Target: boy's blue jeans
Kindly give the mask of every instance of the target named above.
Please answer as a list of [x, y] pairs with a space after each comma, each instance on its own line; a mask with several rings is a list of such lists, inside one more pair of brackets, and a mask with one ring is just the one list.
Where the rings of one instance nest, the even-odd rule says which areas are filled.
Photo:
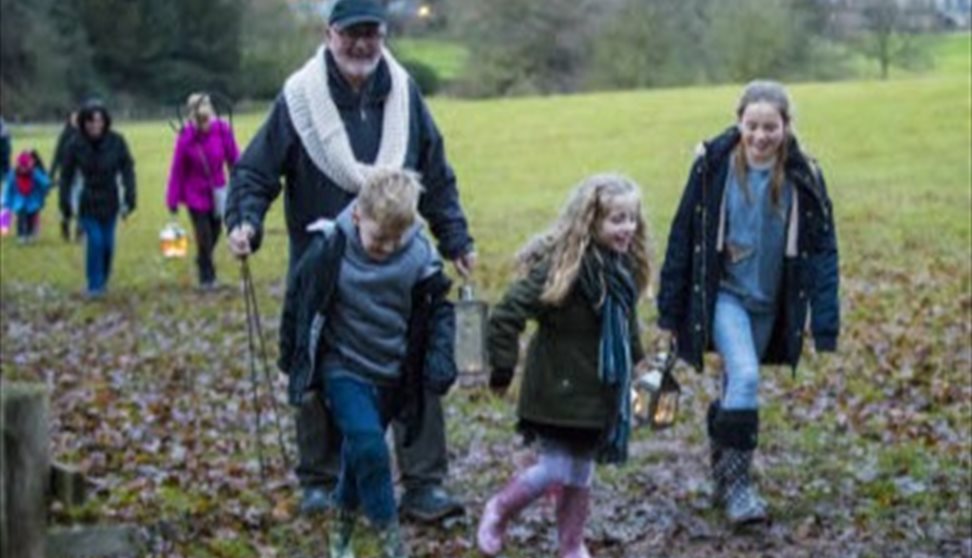
[[343, 436], [340, 474], [335, 496], [338, 504], [343, 510], [354, 511], [360, 506], [373, 526], [381, 528], [397, 520], [397, 515], [392, 478], [390, 453], [385, 442], [385, 432], [390, 420], [390, 404], [395, 394], [393, 389], [379, 387], [365, 380], [348, 376], [345, 372], [335, 375], [333, 370], [329, 370], [325, 380], [326, 398], [335, 421]]
[[773, 313], [759, 314], [748, 311], [738, 295], [720, 290], [716, 299], [713, 329], [713, 342], [724, 363], [723, 394], [721, 408], [729, 410], [757, 410], [759, 406], [758, 394], [760, 357], [764, 354], [771, 336], [775, 317]]
[[114, 217], [104, 220], [87, 217], [81, 217], [80, 222], [85, 232], [86, 238], [86, 267], [87, 287], [89, 293], [103, 293], [106, 288], [111, 269], [113, 255], [115, 244], [115, 231], [117, 219]]

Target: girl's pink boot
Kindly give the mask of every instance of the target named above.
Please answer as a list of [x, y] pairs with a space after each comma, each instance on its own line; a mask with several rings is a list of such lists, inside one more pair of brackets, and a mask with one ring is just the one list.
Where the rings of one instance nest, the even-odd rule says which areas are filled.
[[558, 529], [559, 558], [590, 558], [590, 554], [584, 543], [584, 530], [590, 511], [590, 487], [583, 488], [564, 486], [558, 501], [556, 514]]
[[508, 520], [517, 514], [535, 499], [542, 494], [543, 490], [538, 490], [522, 480], [519, 476], [515, 476], [502, 490], [491, 498], [487, 503], [480, 521], [477, 533], [477, 544], [480, 551], [487, 556], [497, 556], [502, 549], [504, 537]]

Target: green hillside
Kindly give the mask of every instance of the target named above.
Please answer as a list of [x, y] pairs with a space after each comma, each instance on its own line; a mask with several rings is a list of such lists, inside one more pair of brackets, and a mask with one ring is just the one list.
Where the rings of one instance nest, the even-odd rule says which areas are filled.
[[[716, 391], [717, 375], [678, 371], [685, 390], [680, 424], [665, 433], [635, 432], [631, 462], [624, 468], [599, 468], [589, 540], [597, 556], [960, 556], [972, 549], [972, 423], [972, 259], [972, 68], [968, 34], [947, 37], [937, 46], [935, 70], [888, 80], [793, 85], [797, 130], [804, 147], [820, 161], [833, 199], [841, 253], [842, 331], [838, 355], [806, 355], [797, 374], [768, 368], [761, 390], [763, 429], [757, 471], [776, 523], [760, 536], [736, 537], [707, 506], [703, 410]], [[76, 463], [107, 487], [82, 509], [54, 512], [56, 522], [134, 521], [164, 529], [179, 556], [317, 556], [324, 544], [321, 524], [295, 518], [294, 484], [260, 483], [255, 466], [242, 298], [231, 288], [215, 294], [197, 294], [192, 259], [163, 261], [158, 248], [158, 231], [169, 220], [162, 199], [174, 136], [165, 122], [120, 122], [134, 155], [139, 186], [139, 210], [121, 227], [110, 293], [103, 302], [83, 302], [83, 249], [58, 239], [55, 197], [47, 204], [40, 243], [20, 247], [9, 236], [0, 242], [2, 376], [40, 380], [52, 386], [53, 452], [59, 459]], [[476, 278], [488, 300], [496, 300], [510, 277], [512, 256], [520, 245], [554, 218], [571, 187], [587, 174], [609, 170], [624, 172], [641, 183], [660, 266], [669, 226], [697, 143], [731, 125], [739, 85], [484, 101], [434, 99], [429, 103], [444, 135], [481, 258]], [[449, 484], [469, 505], [469, 517], [439, 529], [407, 527], [417, 556], [473, 556], [474, 527], [486, 498], [509, 473], [517, 451], [512, 401], [492, 398], [481, 386], [456, 389], [447, 401], [451, 465]], [[269, 236], [252, 261], [268, 336], [274, 341], [287, 253], [281, 203], [267, 219]], [[515, 536], [509, 557], [552, 555], [549, 506], [540, 506]], [[56, 131], [50, 127], [16, 127], [14, 150], [36, 146], [49, 158]], [[251, 114], [236, 118], [237, 139], [245, 146], [265, 115]], [[235, 285], [239, 272], [222, 242], [217, 263], [223, 281]], [[653, 341], [653, 306], [642, 303], [646, 342]], [[277, 462], [273, 478], [292, 480]]]
[[[738, 85], [492, 101], [432, 100], [431, 107], [446, 138], [447, 151], [459, 177], [461, 194], [482, 254], [484, 283], [492, 289], [505, 279], [509, 256], [529, 235], [554, 216], [570, 187], [587, 174], [614, 169], [630, 175], [643, 185], [654, 236], [662, 246], [696, 144], [731, 124]], [[968, 242], [970, 115], [969, 81], [950, 71], [949, 77], [930, 76], [923, 79], [794, 85], [790, 89], [796, 108], [796, 128], [805, 147], [818, 158], [830, 185], [847, 260], [850, 264], [879, 252], [895, 259], [907, 256], [899, 247], [921, 246], [925, 256], [955, 254]], [[173, 276], [188, 280], [188, 263], [183, 270], [159, 259], [153, 240], [166, 218], [162, 198], [174, 136], [164, 122], [126, 122], [118, 125], [132, 149], [137, 163], [140, 211], [118, 231], [123, 241], [118, 262], [118, 282], [145, 285], [171, 281]], [[56, 210], [50, 203], [43, 224], [50, 233], [44, 250], [54, 261], [36, 261], [33, 250], [13, 250], [4, 259], [4, 278], [33, 281], [42, 278], [64, 288], [76, 284], [81, 252], [53, 240]], [[15, 129], [15, 150], [30, 146], [51, 153], [54, 129]], [[240, 144], [244, 146], [262, 120], [262, 113], [237, 117], [236, 128]], [[257, 263], [259, 270], [272, 269], [285, 258], [285, 250], [273, 250]], [[282, 227], [282, 217], [271, 216], [270, 226]], [[284, 246], [284, 236], [270, 240]]]

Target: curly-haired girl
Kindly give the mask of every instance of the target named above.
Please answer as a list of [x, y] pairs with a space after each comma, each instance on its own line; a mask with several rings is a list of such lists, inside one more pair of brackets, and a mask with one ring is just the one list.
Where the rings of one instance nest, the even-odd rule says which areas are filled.
[[540, 325], [529, 346], [518, 409], [520, 433], [538, 446], [537, 462], [516, 473], [505, 487], [488, 501], [479, 525], [477, 540], [480, 551], [491, 556], [500, 552], [507, 521], [548, 489], [556, 488], [558, 493], [556, 511], [560, 557], [581, 558], [589, 555], [582, 538], [590, 506], [590, 488], [595, 460], [620, 464], [626, 459], [630, 417], [630, 382], [633, 364], [643, 358], [636, 313], [637, 300], [648, 289], [651, 270], [649, 248], [638, 185], [623, 176], [608, 174], [589, 177], [576, 187], [560, 217], [548, 231], [530, 241], [518, 255], [521, 275], [494, 310], [488, 327], [488, 347], [492, 368], [490, 387], [501, 393], [510, 385], [518, 358], [519, 336], [530, 318]]

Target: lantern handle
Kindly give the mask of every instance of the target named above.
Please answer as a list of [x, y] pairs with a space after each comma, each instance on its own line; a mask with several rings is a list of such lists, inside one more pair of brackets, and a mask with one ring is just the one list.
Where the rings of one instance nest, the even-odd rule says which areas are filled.
[[475, 298], [475, 287], [473, 283], [467, 278], [463, 278], [463, 281], [459, 288], [459, 301], [473, 301]]
[[[668, 337], [667, 347], [659, 347], [657, 344], [655, 349], [657, 352], [655, 358], [656, 363], [660, 360], [662, 367], [666, 372], [674, 367], [677, 360], [677, 340], [674, 335]], [[660, 355], [664, 355], [663, 359], [659, 359]]]
[[[668, 350], [665, 354], [665, 360], [662, 361], [661, 366], [662, 382], [663, 384], [671, 382], [678, 386], [678, 382], [675, 381], [675, 364], [678, 360], [678, 347], [675, 343], [675, 339], [673, 336], [668, 345]], [[677, 388], [681, 391], [680, 387]]]
[[677, 361], [677, 340], [673, 335], [669, 341], [669, 346], [662, 365], [662, 372], [663, 376], [673, 376], [673, 371]]

